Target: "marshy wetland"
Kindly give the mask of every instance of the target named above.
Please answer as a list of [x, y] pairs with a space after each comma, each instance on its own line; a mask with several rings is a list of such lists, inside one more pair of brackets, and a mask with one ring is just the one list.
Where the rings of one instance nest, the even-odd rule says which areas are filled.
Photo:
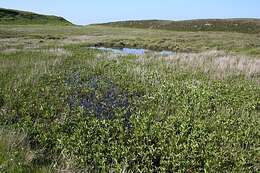
[[[89, 26], [83, 27], [73, 26], [19, 25], [0, 25], [0, 172], [158, 172], [259, 172], [260, 110], [260, 34], [256, 34], [206, 31], [202, 32], [176, 31], [107, 27], [109, 26]], [[94, 46], [99, 47], [113, 48], [111, 52], [90, 48]], [[115, 54], [115, 48], [121, 53]], [[152, 50], [146, 54], [144, 50]]]

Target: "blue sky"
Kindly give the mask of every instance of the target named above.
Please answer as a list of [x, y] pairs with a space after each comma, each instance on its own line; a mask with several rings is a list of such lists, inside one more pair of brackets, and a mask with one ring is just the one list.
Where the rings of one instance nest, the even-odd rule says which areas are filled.
[[122, 20], [145, 19], [163, 19], [176, 20], [206, 18], [260, 18], [260, 0], [0, 0], [0, 7], [31, 11], [44, 14], [49, 14], [62, 16], [76, 24], [87, 24]]

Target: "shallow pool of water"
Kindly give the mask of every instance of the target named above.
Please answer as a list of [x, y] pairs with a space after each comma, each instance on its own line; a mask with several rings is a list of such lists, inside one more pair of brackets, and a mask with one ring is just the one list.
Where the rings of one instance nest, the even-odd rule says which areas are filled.
[[142, 55], [152, 53], [158, 54], [162, 56], [168, 56], [174, 54], [174, 52], [170, 51], [154, 51], [146, 49], [129, 48], [123, 48], [121, 49], [117, 48], [113, 48], [97, 47], [88, 47], [90, 48], [100, 50], [107, 51], [119, 54], [123, 54], [136, 55]]

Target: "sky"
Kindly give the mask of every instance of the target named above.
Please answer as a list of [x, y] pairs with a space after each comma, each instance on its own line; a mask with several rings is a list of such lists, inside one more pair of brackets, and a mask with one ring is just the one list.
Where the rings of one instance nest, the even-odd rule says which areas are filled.
[[213, 18], [260, 18], [260, 0], [0, 0], [0, 8], [8, 8], [28, 11], [45, 14], [61, 16], [74, 23], [75, 24], [83, 25], [95, 23], [99, 23], [115, 21], [128, 20], [156, 19], [175, 20], [179, 20]]

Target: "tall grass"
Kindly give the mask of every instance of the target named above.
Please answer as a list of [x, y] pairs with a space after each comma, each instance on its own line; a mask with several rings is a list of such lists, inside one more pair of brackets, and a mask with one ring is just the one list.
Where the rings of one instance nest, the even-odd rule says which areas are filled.
[[236, 56], [226, 53], [218, 51], [210, 51], [208, 52], [196, 54], [178, 54], [174, 56], [167, 58], [166, 59], [170, 61], [174, 64], [176, 63], [176, 66], [191, 68], [193, 70], [201, 70], [206, 73], [221, 78], [228, 76], [236, 76], [243, 75], [249, 78], [258, 78], [259, 80], [260, 74], [260, 59], [256, 58], [252, 58], [247, 56]]

